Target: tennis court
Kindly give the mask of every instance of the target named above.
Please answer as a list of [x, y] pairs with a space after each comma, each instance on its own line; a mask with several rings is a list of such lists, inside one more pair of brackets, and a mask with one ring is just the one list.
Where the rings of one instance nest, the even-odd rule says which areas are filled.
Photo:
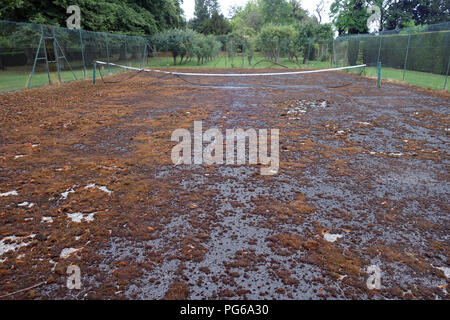
[[[376, 87], [376, 80], [343, 71], [257, 77], [229, 77], [161, 76], [150, 73], [130, 71], [105, 78], [106, 82], [78, 81], [1, 95], [0, 160], [0, 278], [2, 298], [81, 299], [85, 298], [194, 299], [305, 299], [313, 298], [374, 299], [394, 298], [423, 299], [447, 298], [449, 243], [448, 168], [449, 94], [383, 82], [381, 89]], [[260, 176], [258, 165], [173, 165], [171, 133], [180, 127], [192, 131], [194, 121], [203, 120], [203, 128], [234, 129], [280, 129], [280, 169], [275, 176]], [[73, 264], [81, 269], [82, 290], [66, 289], [67, 270]], [[375, 265], [381, 269], [381, 289], [368, 290], [369, 267]], [[250, 70], [208, 69], [207, 73], [246, 73]], [[272, 73], [281, 70], [259, 69], [249, 72]], [[193, 71], [170, 68], [179, 72]]]

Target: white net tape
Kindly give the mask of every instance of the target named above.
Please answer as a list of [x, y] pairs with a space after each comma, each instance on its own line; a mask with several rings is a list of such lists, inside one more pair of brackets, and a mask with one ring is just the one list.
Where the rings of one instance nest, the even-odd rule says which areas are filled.
[[312, 70], [298, 71], [287, 72], [271, 73], [196, 73], [174, 72], [153, 69], [139, 68], [131, 67], [113, 63], [109, 63], [101, 61], [95, 61], [95, 63], [102, 65], [109, 65], [119, 67], [130, 70], [138, 71], [159, 73], [171, 75], [188, 76], [213, 77], [247, 77], [270, 76], [279, 76], [290, 75], [307, 74], [323, 72], [338, 71], [352, 69], [361, 68], [366, 66], [366, 64], [351, 66], [335, 68], [325, 69]]

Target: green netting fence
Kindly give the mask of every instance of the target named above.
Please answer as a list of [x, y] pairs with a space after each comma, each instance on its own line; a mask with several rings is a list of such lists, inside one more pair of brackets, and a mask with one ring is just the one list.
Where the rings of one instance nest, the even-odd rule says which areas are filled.
[[[147, 44], [147, 39], [143, 37], [128, 36], [124, 35], [93, 32], [81, 30], [71, 30], [64, 28], [34, 24], [0, 21], [0, 92], [5, 92], [36, 87], [61, 82], [85, 79], [92, 77], [93, 62], [97, 60], [107, 61], [134, 67], [144, 67]], [[123, 69], [109, 66], [105, 74], [112, 74], [123, 71]]]
[[[285, 39], [279, 38], [267, 39], [223, 36], [207, 37], [205, 42], [199, 44], [191, 38], [187, 40], [180, 52], [176, 53], [170, 43], [154, 37], [143, 37], [85, 31], [35, 24], [0, 21], [0, 92], [13, 91], [56, 83], [92, 78], [94, 61], [99, 60], [133, 67], [168, 68], [172, 67], [193, 68], [278, 68], [285, 69], [312, 68], [316, 69], [367, 64], [366, 75], [375, 77], [377, 63], [382, 62], [382, 77], [439, 90], [446, 88], [450, 62], [450, 23], [396, 31], [383, 32], [379, 35], [363, 35], [340, 37], [333, 39], [311, 39], [307, 38]], [[108, 64], [107, 66], [100, 66], [103, 76], [126, 71]], [[178, 56], [174, 60], [174, 52]]]
[[394, 31], [386, 31], [376, 35], [357, 35], [336, 38], [334, 42], [334, 61], [336, 66], [344, 66], [362, 63], [367, 64], [366, 73], [375, 76], [377, 72], [377, 63], [382, 62], [382, 79], [390, 79], [432, 89], [448, 90], [448, 78], [450, 63], [450, 23], [417, 27]]

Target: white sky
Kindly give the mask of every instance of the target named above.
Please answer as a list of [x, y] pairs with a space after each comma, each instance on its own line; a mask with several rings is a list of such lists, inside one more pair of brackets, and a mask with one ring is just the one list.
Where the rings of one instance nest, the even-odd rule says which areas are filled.
[[[244, 6], [249, 0], [219, 0], [219, 5], [220, 3], [222, 13], [227, 17], [229, 17], [229, 10], [232, 5], [238, 6]], [[189, 20], [193, 18], [195, 5], [195, 0], [183, 0], [182, 8], [183, 8], [185, 13], [185, 17]], [[316, 3], [321, 0], [301, 0], [302, 7], [310, 12], [315, 14], [314, 11]], [[324, 11], [322, 15], [322, 22], [330, 22], [329, 15], [329, 8], [331, 4], [331, 0], [325, 0], [325, 6]]]

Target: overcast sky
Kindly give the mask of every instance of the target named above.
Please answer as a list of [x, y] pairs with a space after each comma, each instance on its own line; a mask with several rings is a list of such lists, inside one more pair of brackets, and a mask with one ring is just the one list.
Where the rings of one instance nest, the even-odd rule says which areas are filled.
[[[219, 0], [220, 5], [222, 11], [226, 17], [229, 17], [229, 10], [231, 6], [244, 6], [249, 0]], [[195, 5], [195, 0], [184, 0], [182, 6], [184, 10], [186, 18], [189, 20], [193, 18]], [[321, 0], [302, 0], [302, 7], [310, 12], [310, 14], [315, 12], [314, 11], [316, 3]], [[322, 22], [329, 22], [330, 20], [328, 15], [331, 2], [331, 0], [325, 0], [326, 3], [324, 11], [322, 15]]]

